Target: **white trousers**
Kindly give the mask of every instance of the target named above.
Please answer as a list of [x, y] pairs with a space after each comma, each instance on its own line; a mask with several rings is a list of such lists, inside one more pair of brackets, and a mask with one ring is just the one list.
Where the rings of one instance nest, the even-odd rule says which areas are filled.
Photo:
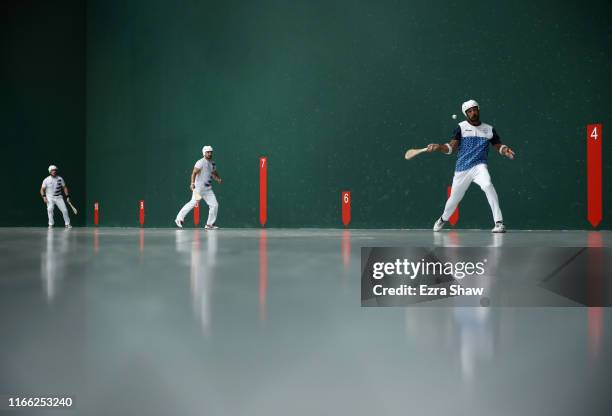
[[51, 197], [47, 197], [47, 201], [48, 225], [54, 225], [54, 207], [57, 205], [63, 216], [64, 221], [65, 225], [70, 225], [70, 220], [67, 208], [63, 199], [61, 196], [55, 196]]
[[[210, 189], [201, 192], [202, 199], [205, 201], [209, 208], [209, 212], [207, 221], [206, 225], [214, 225], [217, 217], [218, 207], [218, 203], [215, 196], [214, 192]], [[195, 206], [197, 201], [193, 193], [191, 200], [184, 205], [177, 215], [177, 219], [183, 222], [185, 217]]]
[[471, 183], [476, 182], [484, 192], [491, 208], [493, 216], [494, 222], [503, 221], [502, 214], [499, 205], [498, 196], [491, 180], [486, 164], [479, 164], [467, 170], [459, 172], [455, 172], [452, 185], [451, 194], [446, 203], [444, 211], [442, 215], [442, 220], [446, 221], [450, 218], [465, 194]]

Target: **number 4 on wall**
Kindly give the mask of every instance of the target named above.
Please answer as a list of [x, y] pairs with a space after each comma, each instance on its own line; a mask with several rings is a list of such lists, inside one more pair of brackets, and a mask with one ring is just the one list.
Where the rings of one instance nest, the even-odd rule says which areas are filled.
[[601, 221], [603, 216], [602, 205], [602, 141], [603, 139], [602, 124], [589, 124], [587, 127], [587, 192], [587, 218], [592, 227], [597, 227]]

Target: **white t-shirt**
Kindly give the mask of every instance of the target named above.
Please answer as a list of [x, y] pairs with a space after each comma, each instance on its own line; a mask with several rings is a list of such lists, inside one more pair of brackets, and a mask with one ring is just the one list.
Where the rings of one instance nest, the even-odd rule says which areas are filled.
[[50, 175], [44, 179], [42, 183], [42, 187], [44, 188], [47, 197], [55, 197], [62, 196], [62, 191], [65, 183], [62, 177], [58, 176], [54, 177]]
[[200, 170], [200, 173], [196, 176], [195, 185], [196, 189], [200, 190], [200, 191], [212, 189], [212, 173], [216, 171], [216, 165], [214, 161], [210, 161], [205, 158], [202, 158], [196, 162], [194, 167]]

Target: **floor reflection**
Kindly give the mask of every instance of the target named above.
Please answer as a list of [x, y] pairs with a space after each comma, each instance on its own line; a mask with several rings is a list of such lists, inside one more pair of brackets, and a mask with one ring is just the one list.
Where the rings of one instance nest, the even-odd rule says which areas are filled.
[[433, 241], [434, 245], [446, 247], [461, 246], [461, 239], [460, 235], [457, 231], [451, 230], [447, 232], [433, 232]]
[[94, 228], [93, 235], [93, 239], [94, 253], [98, 253], [99, 251], [99, 230], [98, 228]]
[[[608, 308], [547, 308], [493, 307], [462, 308], [431, 304], [404, 308], [360, 308], [359, 246], [429, 246], [434, 238], [430, 231], [362, 230], [321, 230], [260, 230], [146, 229], [146, 263], [138, 265], [140, 229], [100, 228], [99, 254], [94, 255], [95, 230], [77, 228], [70, 230], [0, 229], [0, 322], [5, 334], [0, 347], [4, 361], [0, 377], [5, 391], [45, 392], [45, 387], [75, 395], [79, 414], [229, 414], [284, 414], [289, 407], [301, 414], [403, 414], [409, 408], [418, 414], [520, 415], [541, 413], [544, 404], [550, 415], [609, 414], [609, 406], [611, 323]], [[513, 232], [500, 236], [505, 246], [538, 250], [545, 243], [573, 247], [586, 246], [587, 232]], [[487, 232], [458, 231], [456, 243], [490, 251], [499, 250], [500, 238]], [[345, 285], [338, 281], [348, 254], [348, 240], [357, 253], [351, 256]], [[609, 233], [601, 233], [604, 246], [612, 241]], [[503, 256], [498, 263], [504, 267], [512, 261]], [[520, 285], [527, 282], [516, 279], [511, 282]], [[587, 283], [588, 271], [580, 277]]]
[[71, 231], [64, 229], [52, 229], [47, 230], [46, 239], [46, 243], [41, 258], [41, 275], [43, 282], [43, 289], [47, 300], [51, 303], [57, 295], [61, 281], [66, 273], [67, 265], [67, 256], [69, 249], [69, 243], [68, 236]]
[[144, 233], [144, 229], [141, 228], [139, 231], [139, 245], [140, 261], [142, 265], [142, 263], [144, 256], [144, 248], [145, 244]]
[[479, 366], [493, 360], [495, 349], [493, 326], [491, 322], [491, 309], [483, 307], [459, 307], [454, 309], [453, 315], [459, 331], [459, 337], [461, 368], [462, 376], [463, 380], [469, 382], [473, 381]]
[[[187, 230], [175, 230], [175, 245], [177, 253], [189, 256], [190, 276], [190, 285], [191, 301], [194, 314], [200, 323], [203, 334], [209, 335], [212, 327], [212, 311], [211, 300], [212, 288], [216, 270], [218, 245], [217, 240], [217, 233], [213, 231], [209, 232], [203, 232], [199, 229], [196, 229], [191, 232]], [[202, 245], [202, 233], [204, 233], [206, 242], [205, 251]]]
[[[492, 316], [499, 316], [499, 312], [493, 315], [491, 308], [478, 306], [470, 307], [454, 306], [456, 307], [443, 307], [435, 320], [432, 314], [424, 314], [425, 309], [408, 308], [406, 312], [406, 328], [411, 337], [418, 337], [440, 346], [444, 346], [454, 350], [458, 345], [459, 353], [461, 377], [467, 383], [473, 382], [477, 377], [479, 368], [492, 362], [496, 352], [495, 329]], [[464, 246], [461, 233], [453, 229], [446, 232], [433, 233], [433, 242], [435, 246], [444, 247], [445, 261], [457, 262], [463, 260], [457, 251], [459, 247]], [[486, 238], [478, 249], [487, 261], [487, 269], [492, 271], [497, 269], [499, 264], [501, 251], [498, 247], [503, 247], [504, 241], [504, 234], [491, 233], [490, 239]], [[477, 285], [484, 288], [485, 294], [489, 292], [496, 275], [488, 275], [486, 281]], [[480, 303], [488, 306], [488, 299], [482, 298]], [[423, 322], [415, 323], [415, 317], [420, 317]], [[467, 245], [472, 245], [473, 241], [468, 241]]]
[[342, 259], [345, 273], [349, 270], [351, 255], [351, 234], [350, 230], [345, 229], [342, 233], [341, 247]]
[[267, 238], [267, 232], [265, 229], [261, 229], [259, 235], [259, 300], [258, 305], [260, 320], [261, 322], [265, 322], [267, 318], [267, 296], [268, 274]]
[[493, 311], [489, 308], [477, 307], [442, 307], [436, 308], [407, 307], [405, 313], [405, 322], [407, 338], [410, 344], [416, 344], [417, 348], [429, 351], [434, 350], [440, 350], [440, 354], [445, 355], [450, 354], [459, 358], [461, 378], [467, 383], [475, 382], [478, 378], [479, 370], [494, 362], [496, 351], [496, 320], [499, 316], [499, 311]]
[[[587, 283], [589, 304], [603, 304], [604, 281], [603, 275], [604, 257], [604, 253], [597, 249], [603, 247], [602, 236], [600, 232], [592, 231], [587, 235], [588, 247], [593, 249], [588, 251], [589, 261], [588, 259]], [[588, 334], [589, 356], [591, 362], [597, 362], [601, 354], [604, 323], [603, 307], [588, 307]]]
[[504, 245], [504, 239], [506, 234], [504, 233], [491, 233], [491, 242], [490, 246], [493, 247], [503, 247]]
[[191, 251], [191, 273], [190, 271], [192, 300], [194, 311], [200, 320], [203, 333], [206, 335], [210, 333], [212, 320], [211, 293], [214, 280], [217, 261], [217, 233], [213, 231], [205, 232], [206, 240], [206, 251], [203, 253], [200, 246], [200, 229], [195, 229]]

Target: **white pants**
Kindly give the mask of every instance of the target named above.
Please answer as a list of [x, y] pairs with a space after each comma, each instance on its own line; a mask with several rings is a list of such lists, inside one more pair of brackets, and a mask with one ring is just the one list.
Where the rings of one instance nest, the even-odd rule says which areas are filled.
[[47, 202], [48, 224], [52, 226], [54, 223], [54, 207], [57, 205], [63, 216], [64, 221], [65, 225], [70, 225], [70, 220], [67, 208], [63, 199], [61, 196], [55, 196], [51, 197], [47, 197]]
[[[210, 188], [209, 190], [201, 191], [200, 193], [203, 199], [209, 207], [209, 212], [207, 221], [206, 225], [214, 225], [217, 217], [218, 207], [218, 203], [215, 196], [214, 192]], [[177, 219], [183, 222], [185, 217], [195, 206], [197, 201], [193, 193], [190, 201], [184, 205], [177, 215]]]
[[494, 222], [503, 221], [502, 214], [499, 205], [498, 196], [491, 180], [486, 164], [479, 164], [465, 171], [455, 172], [452, 185], [451, 194], [446, 203], [444, 211], [442, 215], [442, 220], [447, 221], [451, 216], [462, 199], [465, 193], [472, 182], [478, 184], [485, 193], [493, 214]]

